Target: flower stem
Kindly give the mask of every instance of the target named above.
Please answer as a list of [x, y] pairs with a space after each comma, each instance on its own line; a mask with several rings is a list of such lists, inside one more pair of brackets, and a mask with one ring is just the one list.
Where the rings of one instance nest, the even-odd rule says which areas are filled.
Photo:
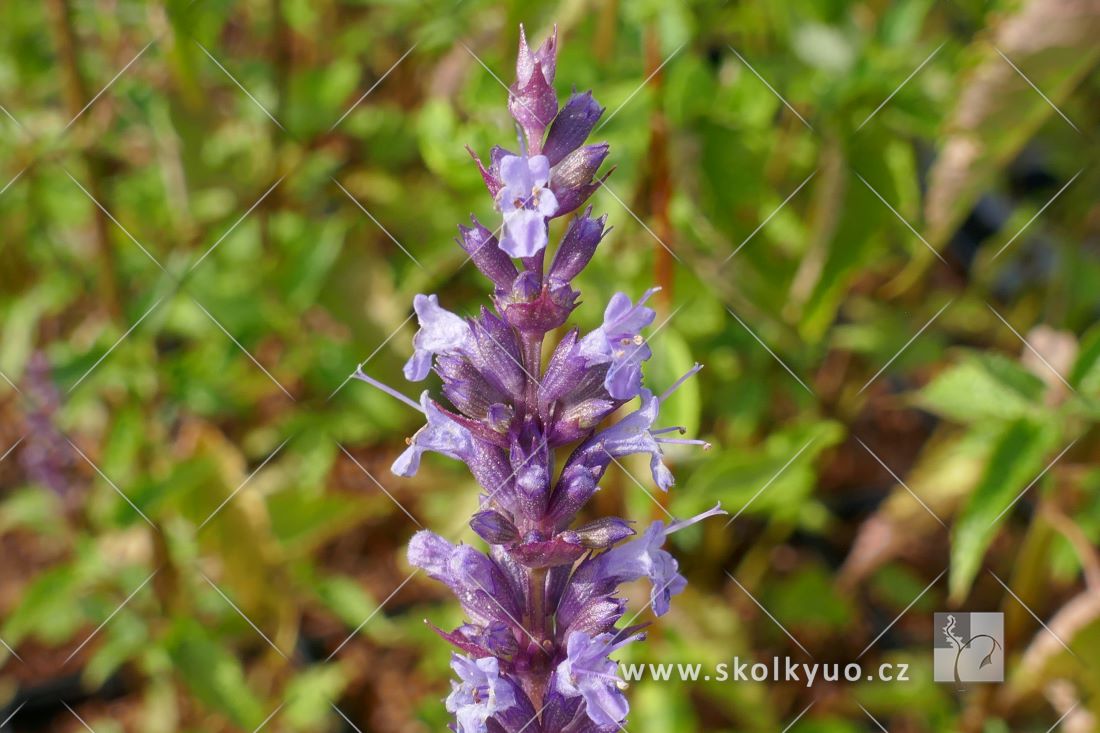
[[523, 368], [527, 376], [525, 401], [528, 406], [537, 405], [538, 375], [541, 370], [542, 344], [546, 334], [523, 332], [521, 336]]
[[529, 585], [530, 613], [531, 617], [530, 623], [532, 635], [541, 642], [546, 636], [547, 627], [546, 620], [546, 600], [545, 593], [547, 572], [547, 568], [531, 568], [528, 575]]

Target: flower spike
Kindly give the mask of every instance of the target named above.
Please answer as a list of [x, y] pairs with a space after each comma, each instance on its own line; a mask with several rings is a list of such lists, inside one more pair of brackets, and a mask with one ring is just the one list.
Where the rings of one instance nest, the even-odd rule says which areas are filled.
[[[495, 145], [484, 162], [470, 151], [501, 219], [459, 227], [458, 245], [491, 284], [490, 307], [468, 318], [442, 308], [436, 295], [416, 294], [413, 304], [419, 325], [403, 375], [411, 382], [422, 382], [434, 371], [443, 384], [440, 402], [424, 389], [418, 401], [358, 370], [354, 376], [422, 413], [426, 420], [391, 466], [396, 475], [412, 477], [430, 452], [463, 462], [481, 488], [480, 504], [468, 524], [485, 551], [421, 530], [408, 545], [408, 562], [446, 586], [458, 600], [465, 621], [452, 630], [431, 628], [456, 649], [450, 663], [455, 677], [445, 703], [455, 733], [611, 733], [623, 728], [631, 707], [613, 655], [626, 644], [643, 640], [645, 624], [622, 623], [628, 607], [619, 586], [645, 577], [651, 584], [649, 602], [655, 616], [663, 616], [688, 583], [664, 545], [669, 534], [724, 511], [718, 507], [681, 521], [651, 523], [644, 531], [622, 517], [606, 516], [579, 523], [578, 515], [593, 496], [611, 462], [632, 454], [648, 454], [654, 485], [667, 492], [675, 482], [662, 450], [669, 445], [709, 446], [704, 441], [684, 437], [683, 427], [657, 427], [661, 405], [702, 366], [698, 364], [659, 395], [647, 386], [642, 369], [653, 353], [644, 331], [654, 323], [656, 312], [646, 304], [657, 288], [646, 290], [637, 300], [616, 291], [605, 308], [601, 326], [586, 334], [571, 328], [554, 345], [547, 336], [566, 323], [579, 301], [577, 282], [609, 230], [606, 215], [594, 216], [587, 202], [609, 173], [598, 173], [610, 151], [607, 143], [587, 141], [604, 111], [589, 92], [571, 94], [560, 110], [554, 87], [558, 48], [557, 31], [534, 49], [521, 26], [515, 80], [509, 90], [508, 109], [519, 130], [518, 153]], [[550, 221], [576, 211], [556, 247], [551, 244]], [[638, 405], [615, 423], [612, 415], [637, 398]]]

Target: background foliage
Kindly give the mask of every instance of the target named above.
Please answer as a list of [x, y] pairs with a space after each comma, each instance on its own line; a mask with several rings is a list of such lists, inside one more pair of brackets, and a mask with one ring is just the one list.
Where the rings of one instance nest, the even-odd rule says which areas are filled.
[[[1000, 731], [1095, 730], [1100, 709], [1100, 473], [1096, 465], [1100, 388], [1097, 123], [1100, 9], [1070, 0], [722, 3], [568, 0], [559, 3], [257, 0], [48, 0], [0, 7], [0, 372], [0, 719], [13, 731], [418, 731], [443, 729], [448, 649], [422, 624], [459, 621], [443, 590], [407, 567], [402, 548], [419, 524], [475, 542], [460, 520], [476, 505], [475, 489], [456, 465], [432, 459], [414, 480], [397, 480], [386, 469], [419, 418], [403, 405], [346, 378], [358, 363], [393, 385], [409, 349], [412, 294], [437, 291], [457, 311], [478, 307], [486, 287], [450, 239], [471, 211], [492, 221], [481, 183], [462, 146], [482, 151], [515, 138], [504, 106], [520, 21], [539, 39], [556, 21], [562, 38], [558, 91], [591, 88], [608, 109], [602, 129], [618, 169], [594, 201], [615, 226], [584, 278], [579, 324], [593, 326], [610, 293], [662, 284], [650, 382], [665, 385], [697, 359], [708, 368], [669, 403], [676, 420], [715, 443], [708, 455], [672, 454], [680, 481], [669, 496], [655, 496], [642, 465], [611, 475], [597, 509], [639, 519], [690, 514], [721, 500], [736, 518], [676, 536], [690, 588], [629, 661], [713, 662], [783, 655], [826, 662], [909, 662], [911, 684], [634, 684], [630, 731], [780, 731], [863, 731]], [[1006, 612], [1008, 682], [961, 692], [931, 682], [931, 612], [952, 608]]]

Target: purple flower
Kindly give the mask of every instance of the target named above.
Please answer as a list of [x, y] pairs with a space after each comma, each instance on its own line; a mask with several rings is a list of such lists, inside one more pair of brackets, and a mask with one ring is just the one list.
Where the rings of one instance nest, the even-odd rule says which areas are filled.
[[474, 453], [473, 438], [469, 430], [438, 406], [429, 396], [429, 392], [425, 390], [421, 396], [421, 407], [427, 418], [427, 424], [423, 427], [410, 439], [408, 447], [394, 462], [390, 470], [397, 475], [408, 477], [414, 475], [418, 470], [422, 454], [427, 451], [437, 452], [458, 460], [469, 461]]
[[655, 311], [643, 305], [658, 288], [651, 288], [645, 292], [636, 304], [632, 303], [629, 297], [620, 292], [613, 295], [605, 311], [603, 325], [580, 340], [578, 349], [588, 365], [610, 364], [604, 383], [610, 395], [615, 399], [626, 400], [636, 396], [641, 388], [641, 363], [649, 359], [652, 353], [645, 339], [640, 335], [640, 331], [652, 323], [655, 317]]
[[541, 154], [530, 157], [518, 156], [506, 156], [501, 160], [500, 168], [503, 185], [496, 198], [504, 217], [504, 235], [499, 247], [513, 257], [522, 258], [531, 257], [544, 249], [547, 243], [547, 231], [546, 220], [558, 210], [558, 202], [553, 192], [547, 186], [550, 172], [548, 159]]
[[49, 362], [44, 352], [36, 351], [31, 354], [26, 366], [24, 393], [31, 407], [26, 413], [26, 438], [19, 456], [20, 462], [30, 480], [49, 489], [70, 505], [78, 500], [83, 480], [74, 478], [72, 452], [58, 426], [58, 413], [61, 403], [61, 396], [52, 376]]
[[[516, 83], [510, 88], [509, 109], [521, 129], [520, 155], [493, 146], [487, 167], [470, 151], [501, 216], [498, 241], [495, 223], [460, 227], [459, 245], [491, 283], [491, 305], [468, 319], [441, 308], [435, 295], [416, 295], [414, 305], [420, 324], [404, 374], [411, 381], [424, 380], [433, 368], [442, 380], [443, 404], [423, 393], [418, 401], [358, 370], [355, 376], [425, 415], [427, 424], [415, 433], [391, 469], [401, 476], [413, 476], [426, 450], [463, 461], [483, 490], [469, 528], [489, 546], [485, 552], [426, 530], [416, 533], [408, 546], [408, 562], [448, 587], [461, 606], [465, 621], [451, 631], [431, 627], [458, 651], [451, 664], [457, 678], [445, 706], [456, 717], [449, 728], [459, 733], [518, 733], [523, 732], [614, 733], [625, 720], [629, 707], [611, 653], [637, 638], [646, 624], [621, 626], [628, 602], [619, 593], [620, 584], [648, 577], [654, 613], [662, 616], [686, 583], [673, 556], [661, 547], [670, 533], [722, 510], [716, 508], [680, 523], [654, 522], [640, 537], [625, 518], [603, 517], [578, 525], [577, 516], [596, 491], [612, 459], [638, 453], [648, 454], [655, 484], [666, 491], [674, 482], [661, 450], [668, 444], [703, 445], [704, 441], [665, 437], [681, 427], [656, 428], [661, 403], [701, 367], [696, 366], [658, 397], [645, 386], [641, 368], [652, 352], [641, 333], [656, 317], [645, 303], [656, 289], [647, 290], [636, 303], [620, 292], [611, 297], [600, 327], [586, 335], [570, 329], [555, 346], [546, 337], [569, 320], [580, 296], [573, 283], [594, 256], [607, 230], [607, 216], [593, 217], [591, 206], [572, 218], [548, 265], [549, 220], [580, 209], [604, 180], [595, 178], [610, 148], [585, 142], [604, 110], [589, 93], [573, 94], [559, 112], [553, 85], [556, 68], [556, 35], [532, 52], [521, 30]], [[617, 423], [600, 428], [613, 413], [637, 396], [641, 404]]]
[[404, 376], [411, 381], [422, 381], [431, 369], [432, 357], [437, 354], [463, 354], [468, 352], [473, 343], [471, 329], [465, 320], [453, 313], [439, 306], [437, 295], [419, 295], [414, 296], [414, 309], [421, 327], [413, 339], [414, 353], [404, 366]]
[[479, 512], [473, 516], [470, 522], [471, 529], [488, 543], [497, 545], [510, 544], [519, 539], [518, 530], [512, 521], [497, 511], [488, 510]]
[[[643, 535], [582, 561], [574, 571], [556, 607], [556, 621], [559, 632], [564, 638], [578, 630], [599, 633], [610, 630], [621, 617], [624, 609], [613, 595], [620, 584], [648, 577], [651, 583], [650, 604], [658, 617], [669, 611], [671, 597], [683, 592], [687, 581], [678, 573], [678, 565], [672, 555], [661, 548], [669, 535], [708, 517], [726, 513], [717, 506], [691, 518], [666, 525], [660, 521], [653, 522]], [[618, 633], [631, 633], [629, 628]]]
[[607, 657], [615, 650], [636, 639], [632, 637], [616, 642], [614, 635], [609, 633], [599, 634], [594, 637], [580, 631], [572, 632], [567, 641], [567, 656], [555, 669], [555, 689], [567, 698], [581, 696], [584, 700], [586, 713], [591, 721], [598, 725], [618, 727], [624, 721], [629, 710], [629, 705], [623, 692], [627, 685], [617, 674], [617, 663]]
[[456, 714], [459, 733], [485, 733], [487, 729], [486, 720], [515, 705], [515, 695], [514, 686], [500, 675], [498, 660], [491, 657], [474, 660], [455, 654], [452, 658], [451, 667], [460, 680], [452, 683], [452, 691], [446, 700], [446, 710]]
[[414, 535], [408, 547], [408, 560], [411, 565], [423, 569], [433, 578], [447, 585], [459, 600], [464, 611], [474, 623], [485, 629], [497, 624], [511, 628], [521, 612], [522, 603], [517, 596], [516, 589], [503, 568], [493, 559], [467, 545], [454, 545], [433, 532], [423, 529]]
[[655, 397], [649, 390], [642, 388], [640, 393], [641, 403], [638, 409], [611, 427], [593, 436], [594, 443], [612, 458], [641, 453], [650, 454], [650, 467], [655, 482], [660, 489], [667, 491], [674, 483], [674, 477], [663, 461], [662, 444], [697, 445], [707, 449], [710, 444], [700, 440], [664, 438], [663, 434], [682, 430], [678, 427], [653, 430], [652, 426], [658, 417], [660, 405], [682, 382], [700, 370], [702, 365], [697, 365], [660, 397]]
[[718, 506], [688, 519], [671, 523], [667, 526], [661, 521], [654, 521], [643, 535], [624, 544], [614, 547], [599, 558], [600, 574], [624, 582], [646, 577], [651, 581], [651, 601], [655, 615], [660, 616], [668, 613], [671, 597], [682, 592], [686, 586], [686, 581], [678, 572], [678, 564], [671, 554], [661, 549], [668, 535], [708, 517], [727, 513]]

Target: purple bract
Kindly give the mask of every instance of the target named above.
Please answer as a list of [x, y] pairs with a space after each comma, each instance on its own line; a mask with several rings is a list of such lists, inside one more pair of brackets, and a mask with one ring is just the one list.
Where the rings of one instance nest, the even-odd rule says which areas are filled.
[[[663, 491], [673, 486], [673, 476], [663, 459], [662, 444], [706, 445], [703, 441], [662, 437], [682, 428], [655, 428], [661, 404], [699, 365], [658, 396], [643, 385], [642, 365], [652, 354], [643, 333], [656, 315], [645, 303], [656, 289], [649, 289], [636, 300], [617, 292], [607, 305], [601, 326], [584, 336], [571, 329], [543, 359], [548, 334], [566, 323], [580, 294], [571, 287], [606, 233], [606, 216], [592, 219], [590, 207], [569, 221], [547, 268], [550, 220], [578, 210], [604, 180], [595, 177], [609, 146], [584, 144], [603, 111], [589, 93], [574, 93], [560, 110], [554, 88], [557, 33], [532, 52], [521, 29], [516, 83], [510, 89], [509, 110], [522, 134], [520, 155], [494, 147], [487, 167], [474, 157], [502, 218], [496, 233], [474, 220], [471, 227], [460, 226], [459, 244], [493, 285], [492, 309], [467, 319], [441, 307], [436, 295], [416, 295], [413, 305], [420, 324], [404, 374], [410, 381], [422, 381], [433, 369], [442, 380], [446, 407], [424, 391], [418, 403], [359, 371], [356, 376], [420, 410], [427, 420], [391, 468], [399, 476], [415, 475], [425, 451], [464, 461], [484, 491], [470, 526], [490, 547], [486, 553], [425, 530], [415, 534], [407, 550], [410, 563], [451, 588], [468, 621], [454, 631], [435, 630], [458, 649], [451, 662], [457, 677], [446, 705], [458, 733], [601, 733], [619, 730], [630, 708], [611, 653], [644, 636], [643, 625], [619, 628], [627, 602], [617, 595], [620, 584], [646, 578], [651, 585], [650, 604], [658, 617], [668, 612], [671, 598], [687, 586], [674, 557], [662, 548], [669, 533], [722, 511], [718, 508], [670, 525], [657, 520], [639, 537], [626, 519], [608, 517], [573, 526], [611, 462], [632, 454], [648, 454], [654, 482]], [[612, 414], [637, 398], [638, 406], [612, 425], [603, 425]]]

